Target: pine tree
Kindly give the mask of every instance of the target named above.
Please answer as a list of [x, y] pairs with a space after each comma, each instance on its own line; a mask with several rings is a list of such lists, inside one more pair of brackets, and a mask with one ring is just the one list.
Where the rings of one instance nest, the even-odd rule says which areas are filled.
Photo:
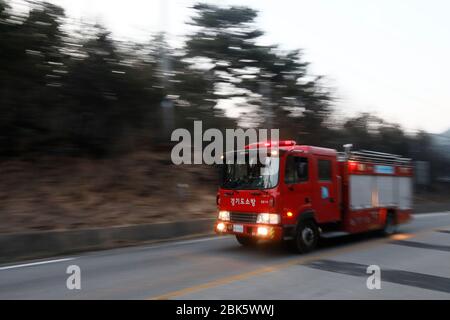
[[320, 85], [320, 78], [309, 76], [307, 70], [308, 63], [303, 62], [300, 50], [284, 52], [276, 46], [263, 46], [258, 44], [259, 39], [264, 33], [256, 27], [255, 20], [258, 14], [255, 10], [245, 7], [222, 7], [206, 4], [198, 4], [193, 7], [196, 13], [191, 22], [196, 30], [186, 42], [186, 56], [192, 64], [198, 64], [202, 57], [211, 67], [205, 71], [209, 84], [204, 89], [204, 105], [220, 107], [221, 102], [234, 101], [241, 125], [254, 125], [267, 127], [284, 128], [285, 135], [296, 136], [301, 130], [318, 132], [330, 111], [331, 94]]

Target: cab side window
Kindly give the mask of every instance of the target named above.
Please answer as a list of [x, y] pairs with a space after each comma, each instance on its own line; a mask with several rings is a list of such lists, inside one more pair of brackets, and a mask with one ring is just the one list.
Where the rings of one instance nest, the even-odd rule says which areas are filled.
[[319, 180], [322, 181], [331, 181], [332, 179], [332, 165], [330, 160], [318, 160], [318, 171]]
[[285, 184], [294, 184], [308, 181], [308, 158], [293, 156], [289, 156], [286, 160], [285, 179]]

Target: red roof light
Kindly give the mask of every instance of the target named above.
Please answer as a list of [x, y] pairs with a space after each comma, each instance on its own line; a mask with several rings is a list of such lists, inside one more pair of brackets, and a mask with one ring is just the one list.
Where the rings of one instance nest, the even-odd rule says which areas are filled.
[[292, 140], [284, 140], [286, 141], [281, 141], [279, 142], [279, 146], [294, 146], [296, 145], [296, 141]]
[[358, 162], [353, 161], [349, 160], [351, 161], [348, 161], [349, 171], [352, 172], [357, 171], [358, 169]]
[[292, 140], [284, 140], [282, 141], [274, 141], [264, 142], [254, 143], [246, 146], [246, 149], [256, 148], [265, 147], [270, 147], [274, 146], [283, 147], [295, 146], [296, 145], [296, 141]]

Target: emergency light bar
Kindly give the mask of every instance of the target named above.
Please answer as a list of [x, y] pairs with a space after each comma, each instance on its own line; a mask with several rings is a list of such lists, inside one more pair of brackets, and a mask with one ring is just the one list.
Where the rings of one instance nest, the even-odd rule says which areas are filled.
[[263, 148], [261, 147], [269, 148], [273, 146], [284, 147], [289, 147], [294, 146], [297, 144], [296, 141], [292, 140], [282, 140], [282, 141], [275, 142], [277, 141], [270, 141], [254, 143], [246, 146], [245, 148], [247, 149], [258, 148]]

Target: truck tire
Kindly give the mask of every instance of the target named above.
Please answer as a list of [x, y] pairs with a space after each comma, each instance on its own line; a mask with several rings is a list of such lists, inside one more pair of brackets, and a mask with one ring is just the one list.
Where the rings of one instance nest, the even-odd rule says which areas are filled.
[[316, 224], [313, 220], [307, 219], [309, 220], [300, 221], [297, 227], [295, 237], [290, 243], [290, 247], [296, 252], [301, 253], [307, 253], [313, 251], [317, 245], [319, 237], [319, 231]]
[[253, 238], [236, 235], [236, 239], [239, 243], [241, 245], [245, 247], [251, 246], [256, 244], [257, 242], [257, 240]]
[[386, 217], [386, 220], [384, 228], [382, 229], [382, 233], [384, 236], [388, 236], [392, 235], [396, 233], [398, 229], [398, 225], [396, 223], [395, 214], [391, 212], [389, 212]]

